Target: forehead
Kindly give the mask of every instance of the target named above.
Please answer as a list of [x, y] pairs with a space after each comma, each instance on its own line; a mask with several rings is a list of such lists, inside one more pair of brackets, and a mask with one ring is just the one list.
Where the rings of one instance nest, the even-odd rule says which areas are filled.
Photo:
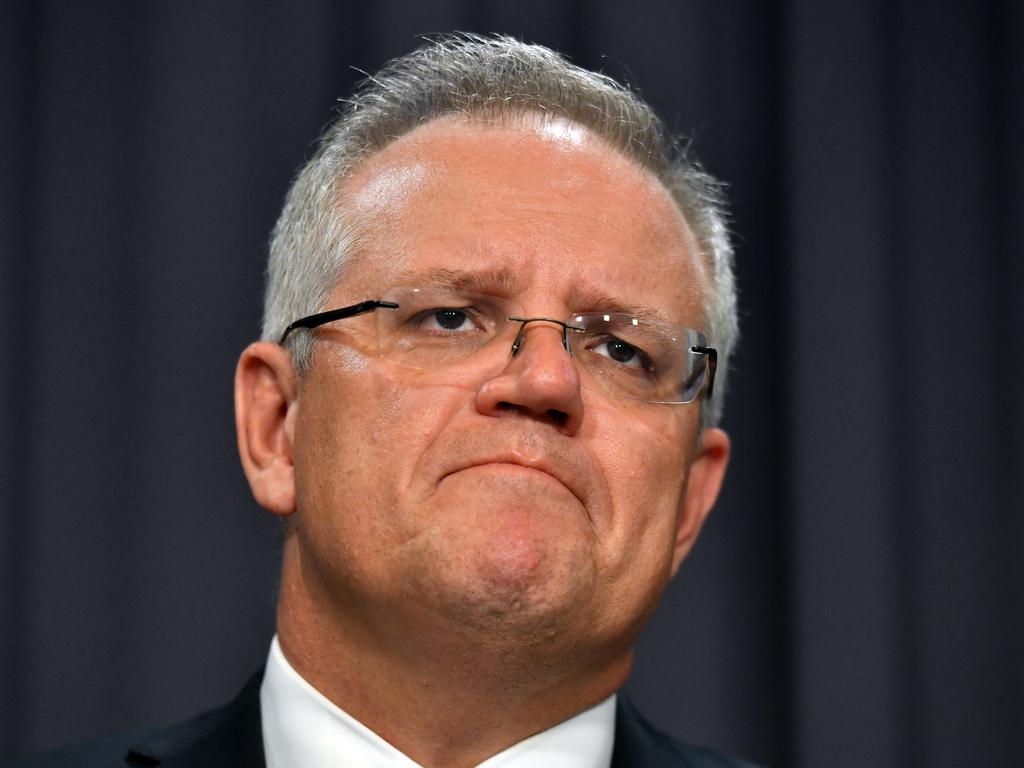
[[654, 176], [580, 126], [566, 121], [524, 117], [499, 123], [452, 116], [430, 122], [371, 156], [339, 190], [339, 205], [357, 226], [357, 248], [336, 293], [378, 292], [399, 279], [409, 279], [420, 273], [473, 273], [493, 281], [493, 290], [521, 296], [542, 291], [559, 293], [568, 309], [584, 310], [601, 295], [622, 304], [654, 307], [678, 322], [698, 323], [706, 277], [696, 240], [671, 197]]

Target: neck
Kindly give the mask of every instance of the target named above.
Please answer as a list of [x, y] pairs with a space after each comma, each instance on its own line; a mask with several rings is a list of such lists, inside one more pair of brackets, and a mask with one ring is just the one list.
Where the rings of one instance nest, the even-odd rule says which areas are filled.
[[422, 766], [475, 766], [487, 758], [602, 701], [623, 683], [633, 660], [629, 647], [616, 654], [566, 653], [547, 644], [525, 644], [481, 634], [465, 624], [457, 625], [414, 607], [397, 617], [393, 608], [379, 618], [335, 598], [330, 600], [303, 572], [294, 536], [286, 543], [278, 617], [278, 633], [283, 652], [296, 670], [327, 698]]

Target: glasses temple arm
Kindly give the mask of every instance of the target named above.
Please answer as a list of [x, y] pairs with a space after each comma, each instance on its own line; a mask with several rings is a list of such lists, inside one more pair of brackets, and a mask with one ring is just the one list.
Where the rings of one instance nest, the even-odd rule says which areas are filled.
[[[714, 380], [717, 367], [717, 349], [704, 346], [691, 346], [690, 351], [694, 353], [703, 354], [707, 360], [708, 377], [706, 391], [706, 396], [709, 400], [713, 393]], [[690, 388], [699, 371], [696, 371], [686, 380], [684, 389]]]
[[373, 311], [379, 308], [396, 309], [400, 306], [396, 303], [378, 300], [368, 300], [346, 307], [317, 313], [304, 317], [289, 324], [279, 339], [278, 344], [282, 346], [292, 330], [303, 329], [312, 329], [333, 321], [347, 318]]

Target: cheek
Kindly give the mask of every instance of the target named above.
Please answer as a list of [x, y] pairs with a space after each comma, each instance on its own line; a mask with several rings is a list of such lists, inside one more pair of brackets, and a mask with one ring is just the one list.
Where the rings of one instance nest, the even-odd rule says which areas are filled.
[[688, 452], [686, 448], [689, 432], [685, 419], [673, 418], [658, 420], [633, 420], [625, 427], [610, 428], [600, 433], [597, 438], [611, 505], [611, 523], [605, 548], [611, 569], [619, 571], [641, 562], [670, 562], [677, 520], [686, 480]]
[[386, 582], [387, 565], [401, 543], [415, 535], [417, 521], [404, 504], [417, 461], [438, 428], [444, 403], [440, 396], [405, 386], [374, 363], [355, 372], [356, 362], [348, 361], [345, 366], [321, 366], [326, 371], [319, 375], [312, 370], [305, 385], [296, 426], [295, 459], [298, 508], [296, 520], [305, 564], [318, 580], [336, 585], [353, 584], [373, 585]]
[[670, 414], [660, 420], [639, 416], [634, 419], [615, 418], [596, 436], [596, 448], [601, 451], [603, 473], [606, 479], [611, 507], [608, 527], [601, 532], [597, 567], [600, 619], [597, 623], [613, 627], [612, 635], [633, 637], [646, 622], [656, 606], [670, 577], [677, 522], [685, 485], [689, 452], [686, 448], [695, 428], [683, 414]]
[[384, 464], [383, 452], [388, 446], [389, 424], [394, 421], [394, 394], [383, 391], [365, 358], [347, 351], [339, 352], [325, 345], [315, 361], [303, 385], [295, 436], [295, 462], [299, 525], [311, 531], [323, 532], [330, 527], [331, 535], [320, 537], [325, 542], [344, 540], [341, 529], [357, 526], [362, 518], [361, 511], [372, 506], [383, 489], [375, 476]]
[[403, 525], [401, 503], [416, 480], [419, 463], [466, 397], [458, 389], [410, 387], [400, 373], [377, 362], [364, 367], [347, 359], [343, 365], [324, 366], [330, 374], [309, 380], [297, 427], [296, 458], [300, 513], [331, 521], [335, 527], [347, 527], [363, 509], [389, 510], [392, 514], [368, 521], [361, 527], [372, 527], [376, 536]]

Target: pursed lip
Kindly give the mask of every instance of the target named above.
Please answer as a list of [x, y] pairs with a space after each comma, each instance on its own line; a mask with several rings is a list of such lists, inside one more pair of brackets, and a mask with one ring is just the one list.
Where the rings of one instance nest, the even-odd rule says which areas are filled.
[[571, 492], [576, 499], [586, 508], [584, 496], [579, 485], [579, 474], [571, 468], [544, 458], [528, 458], [510, 453], [476, 458], [460, 464], [443, 475], [442, 479], [461, 471], [491, 465], [512, 465], [542, 472], [553, 478]]

